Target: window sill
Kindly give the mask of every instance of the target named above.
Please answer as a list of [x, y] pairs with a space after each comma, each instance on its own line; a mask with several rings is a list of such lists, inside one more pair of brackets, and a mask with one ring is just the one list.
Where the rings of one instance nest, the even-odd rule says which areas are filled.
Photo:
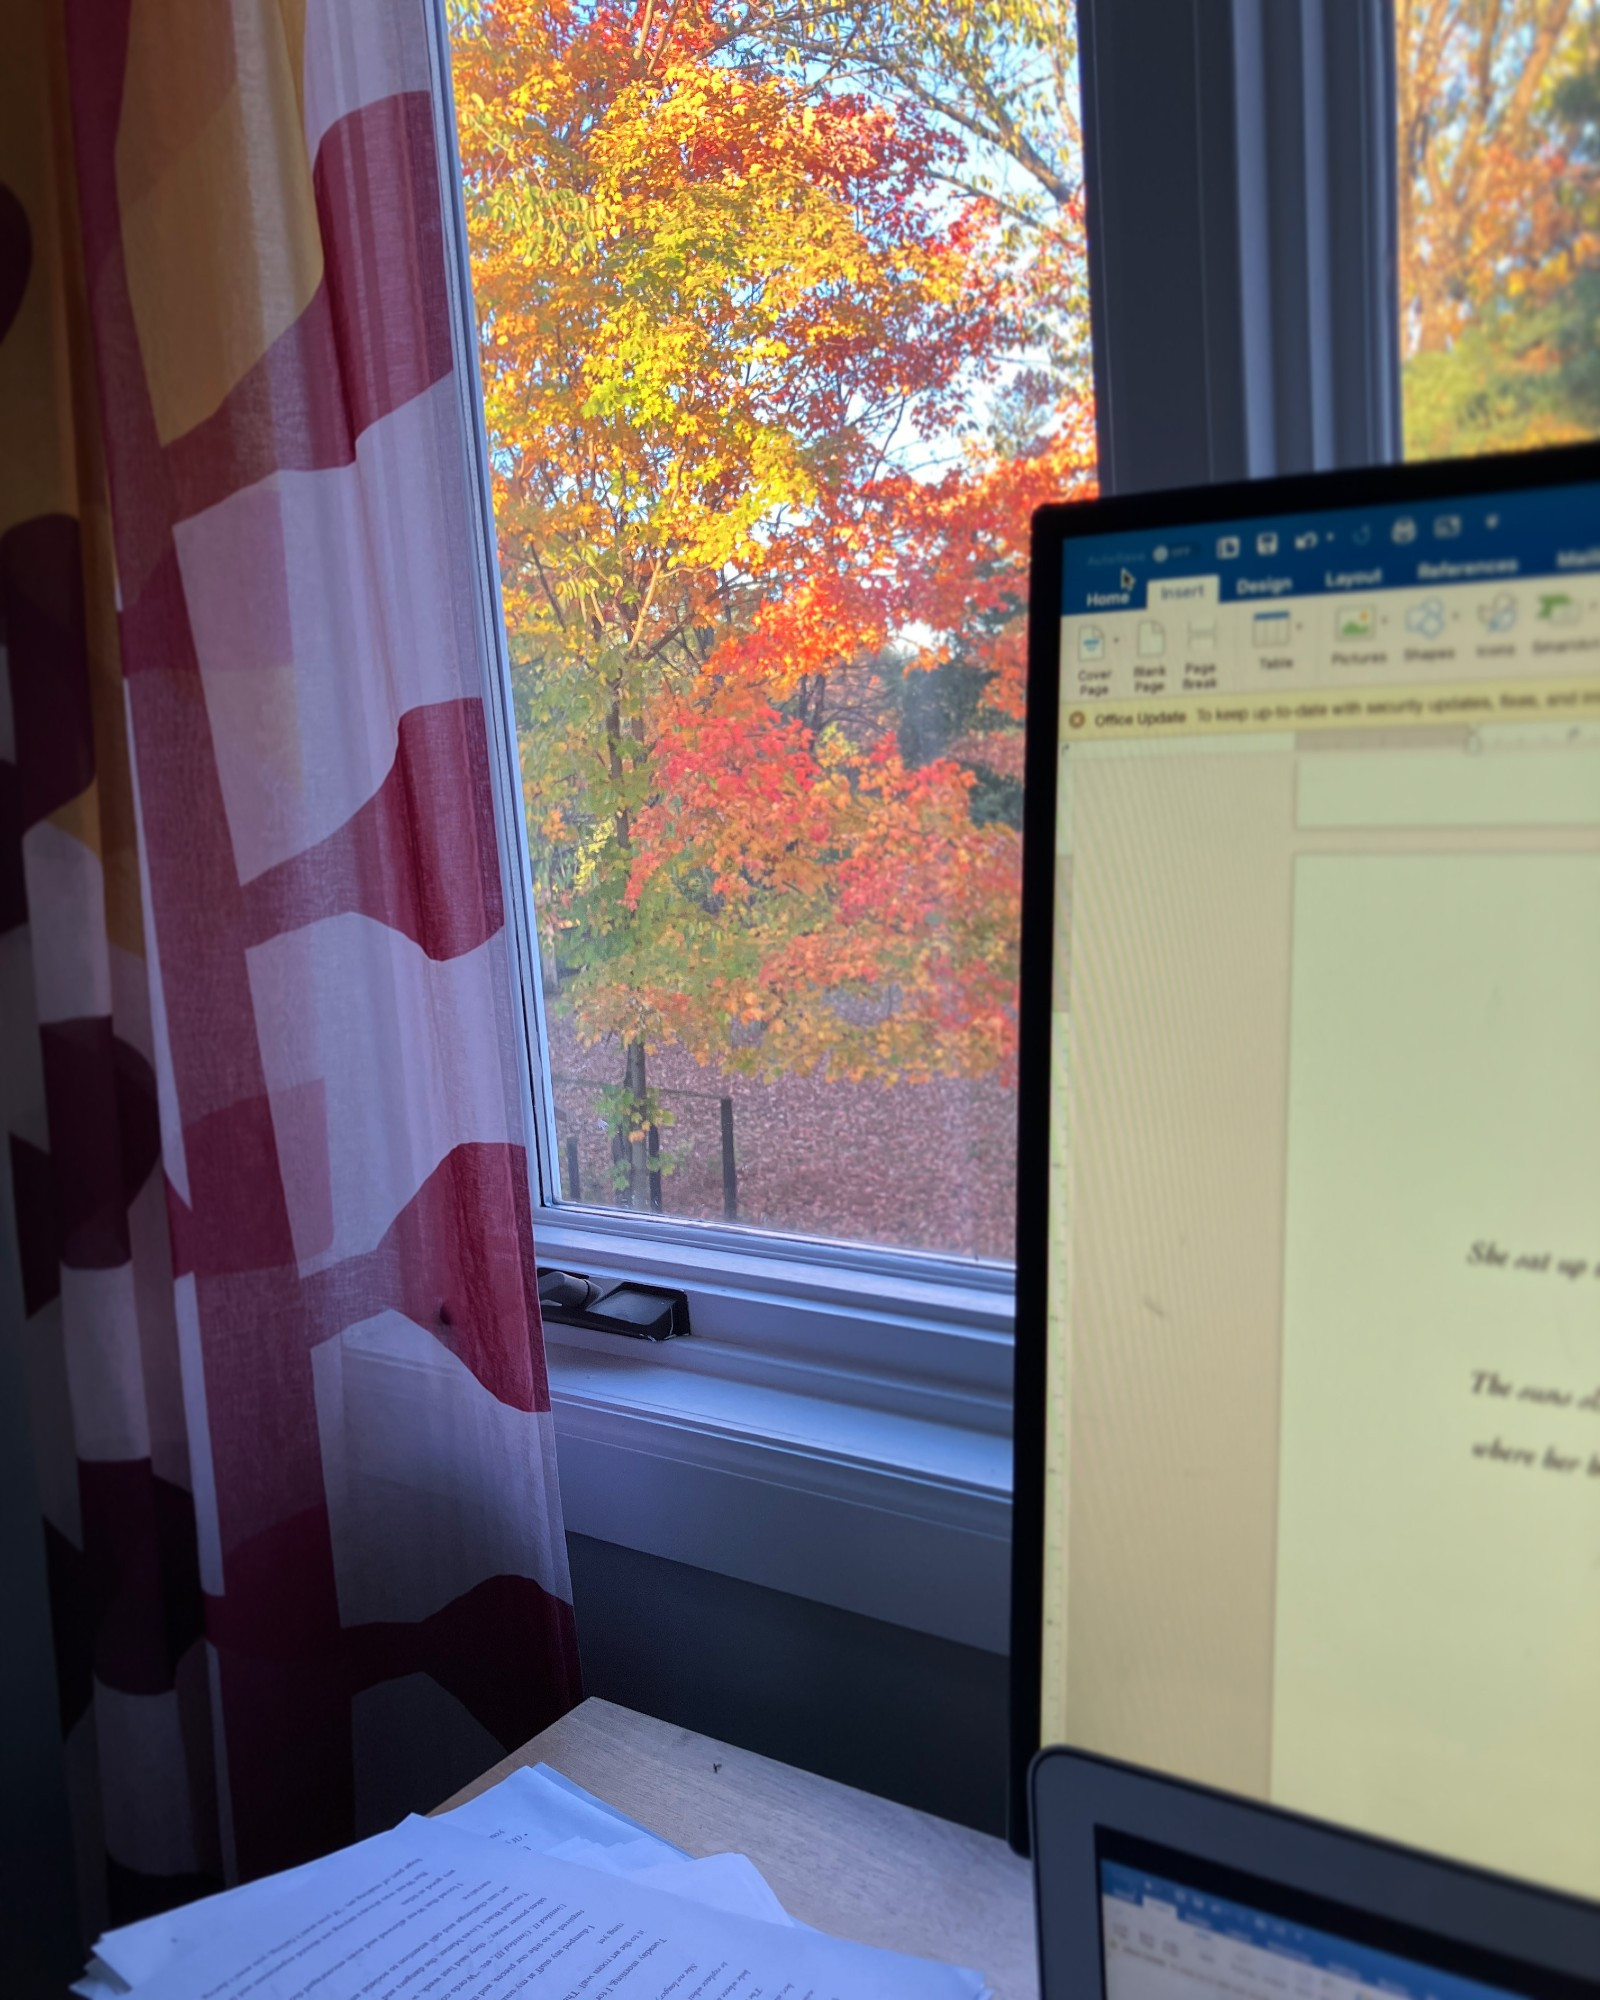
[[1009, 1436], [992, 1430], [874, 1408], [787, 1386], [706, 1371], [694, 1340], [645, 1347], [611, 1336], [549, 1326], [547, 1349], [566, 1525], [573, 1531], [996, 1653], [1007, 1650], [1011, 1455]]

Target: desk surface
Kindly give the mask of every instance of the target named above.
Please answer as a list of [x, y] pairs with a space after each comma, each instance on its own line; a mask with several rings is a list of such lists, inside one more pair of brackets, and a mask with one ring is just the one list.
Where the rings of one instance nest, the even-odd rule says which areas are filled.
[[732, 1849], [749, 1855], [792, 1916], [845, 1938], [982, 1969], [999, 2000], [1037, 2000], [1031, 1869], [1001, 1841], [592, 1697], [457, 1794], [441, 1810], [460, 1804], [519, 1767], [544, 1762], [694, 1856]]

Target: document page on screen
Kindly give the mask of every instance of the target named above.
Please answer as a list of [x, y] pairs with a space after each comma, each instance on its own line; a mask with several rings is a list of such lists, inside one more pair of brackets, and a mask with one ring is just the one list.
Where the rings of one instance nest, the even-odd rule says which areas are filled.
[[[1509, 555], [1478, 561], [1471, 535], [1514, 520], [1515, 497], [1477, 522], [1443, 516], [1467, 557], [1438, 559], [1429, 521], [1321, 519], [1117, 541], [1107, 580], [1085, 563], [1065, 569], [1053, 1003], [1041, 1734], [1591, 1896], [1600, 1896], [1600, 576], [1600, 547], [1568, 552], [1549, 506]], [[1323, 553], [1363, 536], [1361, 562]]]
[[1595, 1349], [1600, 1218], [1600, 858], [1591, 854], [1301, 856], [1295, 870], [1272, 1769], [1275, 1799], [1549, 1879], [1600, 1880], [1600, 1358]]

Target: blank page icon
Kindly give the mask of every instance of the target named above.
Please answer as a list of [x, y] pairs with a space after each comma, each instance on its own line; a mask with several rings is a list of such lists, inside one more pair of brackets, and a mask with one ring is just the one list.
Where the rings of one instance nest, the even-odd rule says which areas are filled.
[[1138, 651], [1141, 657], [1159, 657], [1165, 653], [1165, 634], [1163, 625], [1159, 620], [1147, 618], [1140, 621], [1138, 633]]

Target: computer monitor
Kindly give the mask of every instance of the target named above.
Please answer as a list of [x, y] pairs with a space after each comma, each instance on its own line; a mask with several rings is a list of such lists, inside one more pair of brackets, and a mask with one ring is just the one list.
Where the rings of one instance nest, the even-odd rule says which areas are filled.
[[1013, 1623], [1013, 1840], [1025, 1842], [1025, 1761], [1041, 1742], [1065, 1743], [1583, 1895], [1600, 1896], [1600, 450], [1582, 449], [1046, 508], [1034, 524], [1025, 844]]

